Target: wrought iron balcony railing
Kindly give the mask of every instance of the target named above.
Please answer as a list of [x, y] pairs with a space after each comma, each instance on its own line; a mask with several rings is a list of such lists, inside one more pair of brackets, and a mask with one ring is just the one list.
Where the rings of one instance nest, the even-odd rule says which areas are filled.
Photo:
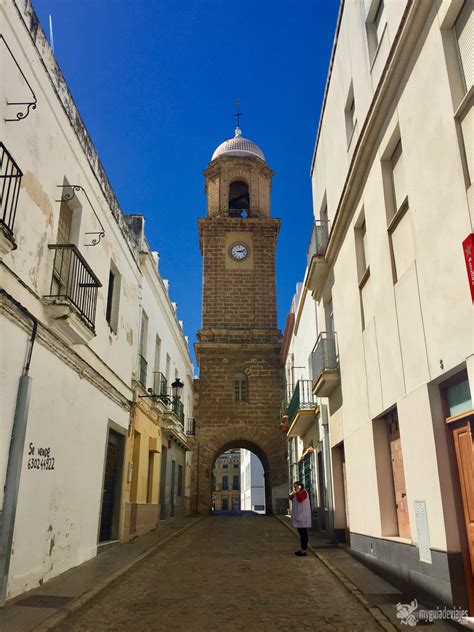
[[13, 233], [22, 176], [23, 174], [1, 141], [0, 143], [0, 225], [6, 229], [11, 234]]
[[311, 410], [317, 407], [316, 399], [312, 391], [312, 380], [299, 380], [296, 385], [294, 392], [288, 407], [288, 423], [290, 426], [299, 410]]
[[52, 280], [50, 294], [44, 298], [69, 301], [76, 309], [89, 326], [94, 330], [98, 287], [102, 285], [93, 272], [76, 246], [69, 244], [50, 244], [49, 248], [55, 251]]
[[184, 430], [184, 406], [179, 397], [171, 397], [169, 401], [168, 407], [177, 417], [180, 424]]
[[191, 436], [195, 436], [195, 431], [196, 423], [194, 418], [192, 417], [188, 417], [186, 421], [186, 426], [185, 431], [186, 435]]
[[325, 255], [329, 237], [329, 220], [316, 220], [314, 224], [307, 255], [307, 262], [309, 266], [314, 255], [318, 257], [324, 257]]
[[153, 395], [163, 400], [168, 400], [168, 393], [167, 380], [165, 376], [160, 372], [155, 371], [153, 375]]
[[317, 341], [311, 355], [312, 365], [313, 383], [318, 381], [321, 375], [325, 371], [336, 371], [339, 367], [339, 361], [337, 352], [336, 337], [335, 333], [320, 332]]
[[147, 370], [148, 364], [145, 358], [140, 354], [139, 357], [139, 381], [142, 385], [142, 386], [146, 388], [147, 380]]

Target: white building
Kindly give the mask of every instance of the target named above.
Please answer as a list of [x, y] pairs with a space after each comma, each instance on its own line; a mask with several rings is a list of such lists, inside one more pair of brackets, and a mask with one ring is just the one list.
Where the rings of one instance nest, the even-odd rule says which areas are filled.
[[241, 498], [240, 509], [245, 510], [253, 511], [263, 514], [265, 513], [264, 469], [260, 459], [252, 452], [245, 449], [240, 450], [241, 459], [240, 463], [241, 481]]
[[[128, 497], [134, 470], [141, 473], [136, 488], [146, 486], [146, 471], [152, 472], [147, 505], [159, 505], [161, 438], [177, 452], [171, 461], [184, 465], [185, 433], [176, 426], [176, 413], [154, 414], [155, 440], [145, 445], [145, 456], [158, 455], [152, 469], [138, 468], [128, 456], [140, 395], [139, 355], [141, 308], [151, 315], [150, 335], [162, 337], [163, 353], [170, 357], [170, 379], [180, 376], [184, 383], [184, 410], [192, 417], [192, 367], [181, 327], [143, 239], [138, 238], [131, 221], [124, 216], [29, 1], [15, 0], [0, 5], [0, 50], [2, 74], [0, 85], [0, 262], [1, 412], [0, 435], [0, 498], [2, 530], [0, 536], [0, 603], [38, 585], [95, 555], [100, 542], [123, 540]], [[176, 505], [183, 512], [184, 498]], [[149, 347], [155, 349], [155, 336]]]
[[289, 487], [297, 480], [303, 483], [309, 494], [313, 512], [313, 527], [325, 530], [334, 541], [344, 540], [345, 532], [334, 530], [329, 438], [327, 405], [313, 393], [312, 370], [311, 355], [318, 332], [317, 309], [314, 301], [306, 299], [307, 290], [302, 283], [298, 283], [286, 324], [281, 361], [285, 367], [286, 395], [282, 407], [282, 430], [287, 434], [288, 448]]
[[474, 219], [473, 82], [472, 47], [474, 26], [471, 0], [415, 1], [358, 0], [341, 4], [312, 167], [315, 222], [305, 282], [306, 302], [316, 299], [320, 334], [314, 331], [312, 361], [313, 391], [327, 407], [331, 449], [335, 528], [349, 531], [351, 550], [363, 560], [432, 595], [436, 602], [474, 608], [474, 522], [472, 427], [474, 414], [471, 394], [474, 388], [473, 317], [469, 284], [474, 282], [470, 249]]

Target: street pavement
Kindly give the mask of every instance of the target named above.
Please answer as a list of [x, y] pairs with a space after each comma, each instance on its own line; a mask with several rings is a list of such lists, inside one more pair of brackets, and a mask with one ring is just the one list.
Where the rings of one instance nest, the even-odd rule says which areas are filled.
[[293, 533], [276, 518], [246, 514], [229, 517], [217, 515], [206, 517], [142, 561], [106, 588], [82, 608], [75, 612], [54, 630], [58, 632], [113, 632], [224, 631], [272, 631], [283, 630], [360, 631], [368, 632], [381, 629], [370, 613], [318, 558], [309, 552], [305, 559], [294, 556], [298, 542]]

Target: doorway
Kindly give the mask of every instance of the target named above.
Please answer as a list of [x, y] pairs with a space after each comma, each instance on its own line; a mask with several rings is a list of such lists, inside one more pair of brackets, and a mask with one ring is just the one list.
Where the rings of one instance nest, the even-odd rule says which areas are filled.
[[474, 614], [474, 440], [474, 411], [467, 373], [463, 371], [443, 384], [441, 388], [443, 407], [447, 427], [450, 433], [455, 455], [455, 461], [462, 511], [458, 513], [458, 524], [464, 532], [461, 537], [470, 614]]
[[166, 513], [166, 484], [167, 462], [167, 448], [162, 444], [162, 449], [160, 469], [160, 496], [159, 500], [160, 504], [160, 520], [164, 520], [167, 518]]
[[103, 542], [117, 539], [118, 535], [118, 523], [119, 505], [121, 481], [121, 466], [123, 451], [123, 437], [113, 430], [109, 430], [107, 444], [104, 475], [103, 490], [99, 536], [99, 542]]
[[318, 484], [319, 499], [320, 511], [320, 525], [322, 530], [326, 530], [326, 494], [324, 474], [324, 469], [323, 454], [321, 451], [317, 453]]

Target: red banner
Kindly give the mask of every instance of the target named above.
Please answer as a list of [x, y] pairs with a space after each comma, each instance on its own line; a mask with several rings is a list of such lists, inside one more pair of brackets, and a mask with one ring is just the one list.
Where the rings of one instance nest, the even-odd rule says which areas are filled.
[[468, 277], [470, 286], [471, 296], [472, 301], [474, 304], [474, 233], [472, 233], [462, 242]]

